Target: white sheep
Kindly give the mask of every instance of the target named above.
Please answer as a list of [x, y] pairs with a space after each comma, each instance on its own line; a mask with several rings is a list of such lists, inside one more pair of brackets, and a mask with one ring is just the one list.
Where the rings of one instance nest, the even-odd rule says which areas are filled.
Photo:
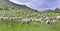
[[3, 17], [4, 21], [6, 19], [9, 19], [9, 17]]
[[37, 22], [42, 23], [42, 19], [40, 18], [41, 19], [34, 18], [33, 17], [32, 22]]
[[57, 16], [57, 19], [60, 19], [60, 16]]
[[22, 18], [21, 22], [24, 24], [24, 23], [28, 23], [27, 24], [31, 21], [29, 18]]
[[48, 20], [47, 18], [46, 24], [54, 24], [56, 22], [54, 20], [49, 18]]
[[17, 19], [17, 17], [11, 17], [8, 19], [13, 20]]

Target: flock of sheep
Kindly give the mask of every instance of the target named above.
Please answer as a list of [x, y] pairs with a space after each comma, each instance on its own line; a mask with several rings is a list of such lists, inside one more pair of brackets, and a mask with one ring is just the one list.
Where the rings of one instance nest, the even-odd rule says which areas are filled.
[[[40, 19], [34, 18], [24, 18], [20, 21], [24, 24], [26, 23], [27, 24], [31, 22], [42, 23], [44, 18], [38, 18]], [[47, 18], [46, 16], [45, 21], [46, 19], [46, 24], [54, 24], [56, 21], [51, 18]]]
[[42, 23], [45, 19], [47, 25], [48, 24], [55, 24], [57, 22], [53, 19], [55, 18], [56, 19], [60, 19], [60, 15], [55, 16], [57, 17], [51, 17], [51, 18], [47, 16], [43, 16], [42, 18], [35, 18], [37, 17], [33, 18], [32, 17], [30, 18], [22, 18], [21, 22], [24, 24], [26, 23], [27, 24], [31, 22], [33, 22]]
[[[2, 20], [7, 19], [11, 20], [20, 19], [22, 24], [29, 24], [31, 22], [41, 23], [45, 20], [46, 20], [46, 24], [53, 24], [57, 22], [53, 19], [48, 17], [49, 16], [45, 16], [38, 18], [34, 17], [34, 18], [31, 17], [31, 18], [19, 17], [13, 16], [15, 17], [5, 17], [5, 16], [4, 14], [1, 18], [0, 16], [0, 20], [4, 19]], [[35, 14], [29, 14], [25, 16], [41, 16], [40, 14], [33, 13]], [[56, 16], [57, 19], [60, 19], [60, 16]], [[25, 12], [25, 14], [26, 14], [26, 13]]]

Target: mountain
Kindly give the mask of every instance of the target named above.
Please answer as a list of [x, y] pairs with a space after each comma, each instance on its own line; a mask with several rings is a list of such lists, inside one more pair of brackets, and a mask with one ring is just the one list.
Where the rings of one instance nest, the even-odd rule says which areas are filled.
[[19, 5], [9, 1], [10, 0], [0, 0], [0, 3], [4, 2], [8, 4], [9, 6], [13, 6], [17, 8], [23, 8], [23, 9], [27, 8], [32, 9], [24, 5]]
[[48, 9], [49, 10], [45, 10], [42, 12], [46, 12], [53, 13], [54, 11], [55, 10]]
[[[7, 6], [12, 6], [17, 8], [18, 9], [22, 8], [23, 9], [27, 9], [31, 10], [38, 11], [38, 10], [33, 9], [26, 6], [27, 5], [22, 5], [16, 4], [8, 0], [0, 0], [0, 3], [4, 3], [3, 2], [7, 4], [9, 5]], [[43, 10], [43, 12], [53, 12], [53, 10]]]

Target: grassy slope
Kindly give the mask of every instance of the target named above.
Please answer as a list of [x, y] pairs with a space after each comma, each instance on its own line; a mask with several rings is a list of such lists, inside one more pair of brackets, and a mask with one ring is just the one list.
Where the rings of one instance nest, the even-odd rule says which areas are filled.
[[[41, 23], [35, 23], [31, 22], [30, 24], [21, 24], [21, 22], [17, 20], [12, 21], [8, 20], [1, 20], [0, 23], [0, 31], [60, 31], [60, 20], [57, 20], [56, 19], [57, 23], [53, 25], [46, 25], [44, 20], [43, 23], [39, 24]], [[39, 13], [30, 9], [15, 9], [17, 8], [13, 9], [12, 8], [12, 7], [9, 7], [7, 11], [11, 13], [11, 17], [12, 15], [13, 17], [14, 13], [20, 12], [19, 14], [18, 14], [16, 14], [17, 18], [19, 16], [24, 17], [22, 16], [27, 17], [26, 14], [25, 15], [24, 13], [30, 12], [31, 10], [31, 13], [29, 14], [35, 13]], [[5, 11], [6, 11], [4, 7], [8, 7], [3, 4], [5, 3], [1, 4], [0, 3], [0, 8], [2, 8], [2, 10], [0, 10], [0, 15], [1, 17], [4, 12]], [[50, 14], [49, 16], [51, 17], [57, 14]], [[44, 15], [48, 15], [48, 13], [44, 14], [46, 13], [41, 13]], [[22, 12], [23, 14], [22, 14], [20, 14]], [[2, 6], [1, 7], [1, 5], [2, 5]], [[13, 7], [13, 8], [14, 8], [15, 7]]]

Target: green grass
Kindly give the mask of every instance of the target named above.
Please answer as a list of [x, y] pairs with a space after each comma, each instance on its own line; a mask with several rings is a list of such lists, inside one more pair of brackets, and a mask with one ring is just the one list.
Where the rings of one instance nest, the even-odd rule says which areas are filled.
[[46, 22], [40, 23], [36, 23], [32, 22], [28, 24], [21, 24], [21, 22], [19, 21], [13, 21], [7, 20], [3, 20], [1, 21], [0, 22], [0, 31], [60, 31], [60, 22], [59, 24], [60, 20], [58, 23], [52, 25], [48, 25], [44, 23]]
[[[56, 20], [56, 24], [51, 25], [47, 25], [44, 20], [43, 23], [36, 23], [32, 22], [28, 24], [21, 24], [21, 22], [17, 20], [12, 21], [10, 20], [1, 20], [0, 23], [0, 31], [60, 31], [60, 21], [58, 20]], [[11, 16], [15, 15], [14, 14], [15, 12], [17, 17], [28, 17], [26, 15], [27, 14], [24, 14], [25, 13], [29, 12], [29, 11], [17, 10], [18, 11], [14, 10], [16, 11], [11, 10], [7, 12], [10, 12]], [[48, 12], [47, 14], [42, 13], [42, 15], [48, 16], [51, 17], [55, 17], [56, 14], [50, 14], [50, 16]], [[0, 17], [1, 17], [4, 11], [0, 11]], [[38, 13], [38, 12], [31, 11], [31, 13], [29, 14]], [[40, 15], [39, 17], [35, 16], [35, 17], [40, 18]], [[20, 12], [19, 14], [16, 13], [18, 12]], [[30, 18], [30, 15], [29, 17], [27, 18]], [[21, 12], [22, 14], [23, 13], [22, 15], [21, 13], [20, 15]], [[6, 14], [6, 13], [5, 12], [5, 14]], [[34, 16], [33, 17], [34, 19]]]
[[[32, 22], [28, 24], [20, 24], [22, 23], [18, 20], [10, 21], [12, 20], [1, 20], [0, 23], [0, 31], [60, 31], [60, 20], [58, 20], [54, 19], [56, 20], [56, 24], [51, 25], [47, 25], [44, 20], [43, 23], [38, 23]], [[10, 11], [12, 17], [14, 14], [15, 12], [16, 14], [16, 16], [19, 17], [28, 17], [26, 15], [27, 14], [24, 14], [25, 13], [29, 12], [29, 11], [25, 11], [21, 10], [17, 11], [16, 10], [14, 11], [10, 10], [9, 13]], [[51, 17], [55, 17], [56, 14], [50, 14], [50, 16], [48, 12], [47, 14], [42, 13], [42, 15], [48, 16]], [[0, 15], [1, 17], [4, 11], [0, 11]], [[29, 14], [37, 13], [39, 12], [37, 12], [31, 11], [32, 13]], [[40, 18], [40, 15], [39, 17], [35, 16], [35, 17]], [[16, 13], [19, 12], [20, 12], [19, 14]], [[27, 18], [30, 18], [30, 15], [29, 17]], [[22, 14], [23, 13], [22, 15], [21, 13], [20, 15], [21, 12]], [[5, 12], [5, 14], [6, 14], [6, 13]], [[34, 17], [33, 16], [33, 18], [34, 18]]]

